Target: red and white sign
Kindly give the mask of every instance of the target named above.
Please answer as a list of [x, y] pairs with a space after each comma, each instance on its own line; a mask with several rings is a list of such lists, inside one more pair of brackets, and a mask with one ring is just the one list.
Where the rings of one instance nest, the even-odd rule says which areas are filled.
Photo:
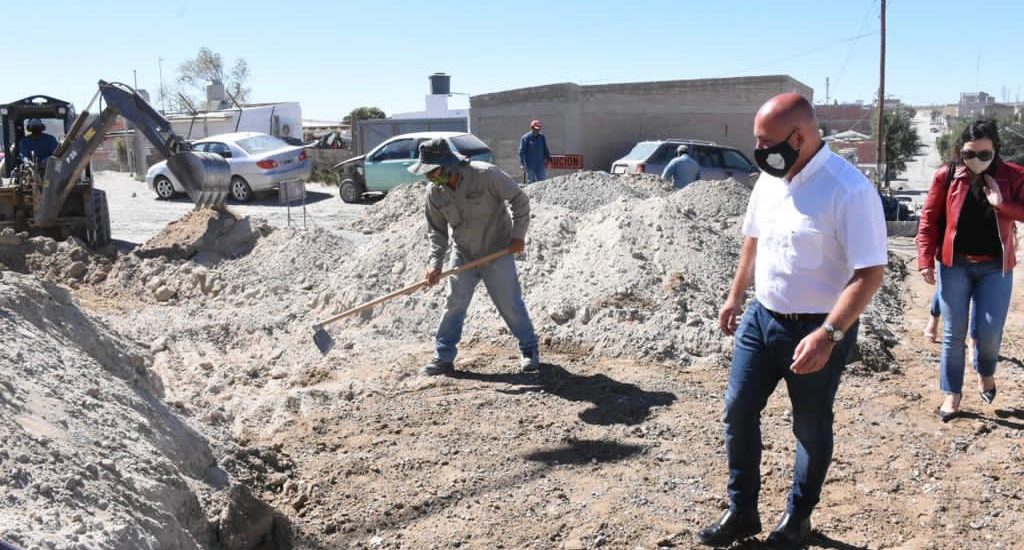
[[584, 168], [583, 155], [577, 154], [559, 154], [555, 155], [552, 155], [547, 167], [553, 169], [578, 170], [583, 170]]

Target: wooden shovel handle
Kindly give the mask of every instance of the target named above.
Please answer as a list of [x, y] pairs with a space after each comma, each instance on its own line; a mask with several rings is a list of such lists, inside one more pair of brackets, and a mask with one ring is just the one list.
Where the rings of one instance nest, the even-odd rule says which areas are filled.
[[[326, 325], [361, 312], [398, 297], [412, 293], [428, 285], [428, 279], [418, 282], [386, 295], [375, 299], [335, 315], [314, 325], [315, 328], [320, 328]], [[510, 248], [506, 248], [449, 270], [442, 272], [439, 276], [439, 280], [458, 273], [479, 267], [511, 252]]]

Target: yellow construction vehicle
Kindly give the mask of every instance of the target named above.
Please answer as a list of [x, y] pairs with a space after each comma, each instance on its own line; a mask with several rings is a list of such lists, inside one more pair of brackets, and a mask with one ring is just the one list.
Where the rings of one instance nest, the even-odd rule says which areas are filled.
[[[230, 188], [230, 169], [226, 160], [216, 154], [192, 151], [189, 143], [174, 133], [169, 122], [155, 110], [133, 89], [120, 83], [110, 83], [100, 80], [99, 89], [86, 109], [76, 117], [70, 103], [45, 96], [35, 96], [0, 106], [0, 143], [5, 156], [0, 168], [0, 229], [7, 227], [60, 239], [75, 236], [92, 247], [101, 247], [110, 242], [110, 221], [105, 193], [93, 187], [90, 159], [119, 115], [133, 124], [167, 160], [168, 167], [185, 188], [197, 208], [222, 208]], [[23, 150], [29, 142], [24, 140], [29, 122], [38, 125], [43, 120], [60, 126], [65, 136], [51, 153], [41, 159]], [[97, 116], [90, 115], [89, 110], [100, 96], [106, 106]]]

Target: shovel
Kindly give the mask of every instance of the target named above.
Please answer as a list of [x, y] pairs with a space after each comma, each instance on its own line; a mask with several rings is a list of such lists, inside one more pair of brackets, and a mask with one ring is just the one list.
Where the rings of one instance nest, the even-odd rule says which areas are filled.
[[[412, 293], [428, 285], [429, 280], [425, 279], [384, 296], [375, 299], [330, 317], [313, 325], [314, 332], [313, 341], [322, 354], [326, 355], [334, 347], [334, 340], [324, 328], [327, 325], [342, 319], [349, 317], [398, 297]], [[511, 250], [507, 248], [441, 273], [439, 280], [455, 274], [479, 267], [511, 252]]]

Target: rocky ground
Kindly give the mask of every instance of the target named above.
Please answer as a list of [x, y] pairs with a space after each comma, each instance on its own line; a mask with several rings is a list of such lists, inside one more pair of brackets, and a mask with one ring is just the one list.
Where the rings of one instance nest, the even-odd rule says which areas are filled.
[[[514, 344], [482, 289], [471, 310], [455, 377], [421, 378], [416, 369], [431, 357], [431, 335], [444, 291], [429, 289], [328, 328], [339, 345], [325, 357], [312, 345], [312, 322], [422, 278], [426, 252], [421, 185], [401, 188], [352, 218], [304, 229], [284, 229], [241, 212], [186, 214], [126, 254], [124, 246], [94, 253], [74, 243], [1, 234], [0, 331], [13, 344], [0, 350], [1, 482], [8, 505], [0, 509], [0, 536], [29, 548], [692, 548], [694, 532], [718, 515], [725, 504], [721, 411], [731, 340], [718, 333], [715, 317], [738, 255], [738, 229], [749, 190], [733, 182], [700, 182], [675, 193], [654, 179], [581, 172], [528, 187], [533, 211], [527, 252], [518, 261], [525, 297], [542, 339], [546, 368], [540, 376], [516, 374]], [[905, 256], [894, 254], [884, 288], [863, 319], [858, 361], [849, 366], [837, 402], [837, 450], [821, 507], [815, 516], [818, 548], [1012, 548], [1022, 535], [1021, 428], [1020, 312], [1013, 308], [996, 406], [983, 406], [968, 391], [964, 405], [973, 415], [946, 426], [935, 420], [937, 347], [919, 336], [930, 290], [904, 267]], [[784, 507], [794, 451], [785, 389], [777, 391], [765, 413], [763, 520], [769, 527]], [[321, 204], [321, 220], [331, 220], [336, 197]]]

